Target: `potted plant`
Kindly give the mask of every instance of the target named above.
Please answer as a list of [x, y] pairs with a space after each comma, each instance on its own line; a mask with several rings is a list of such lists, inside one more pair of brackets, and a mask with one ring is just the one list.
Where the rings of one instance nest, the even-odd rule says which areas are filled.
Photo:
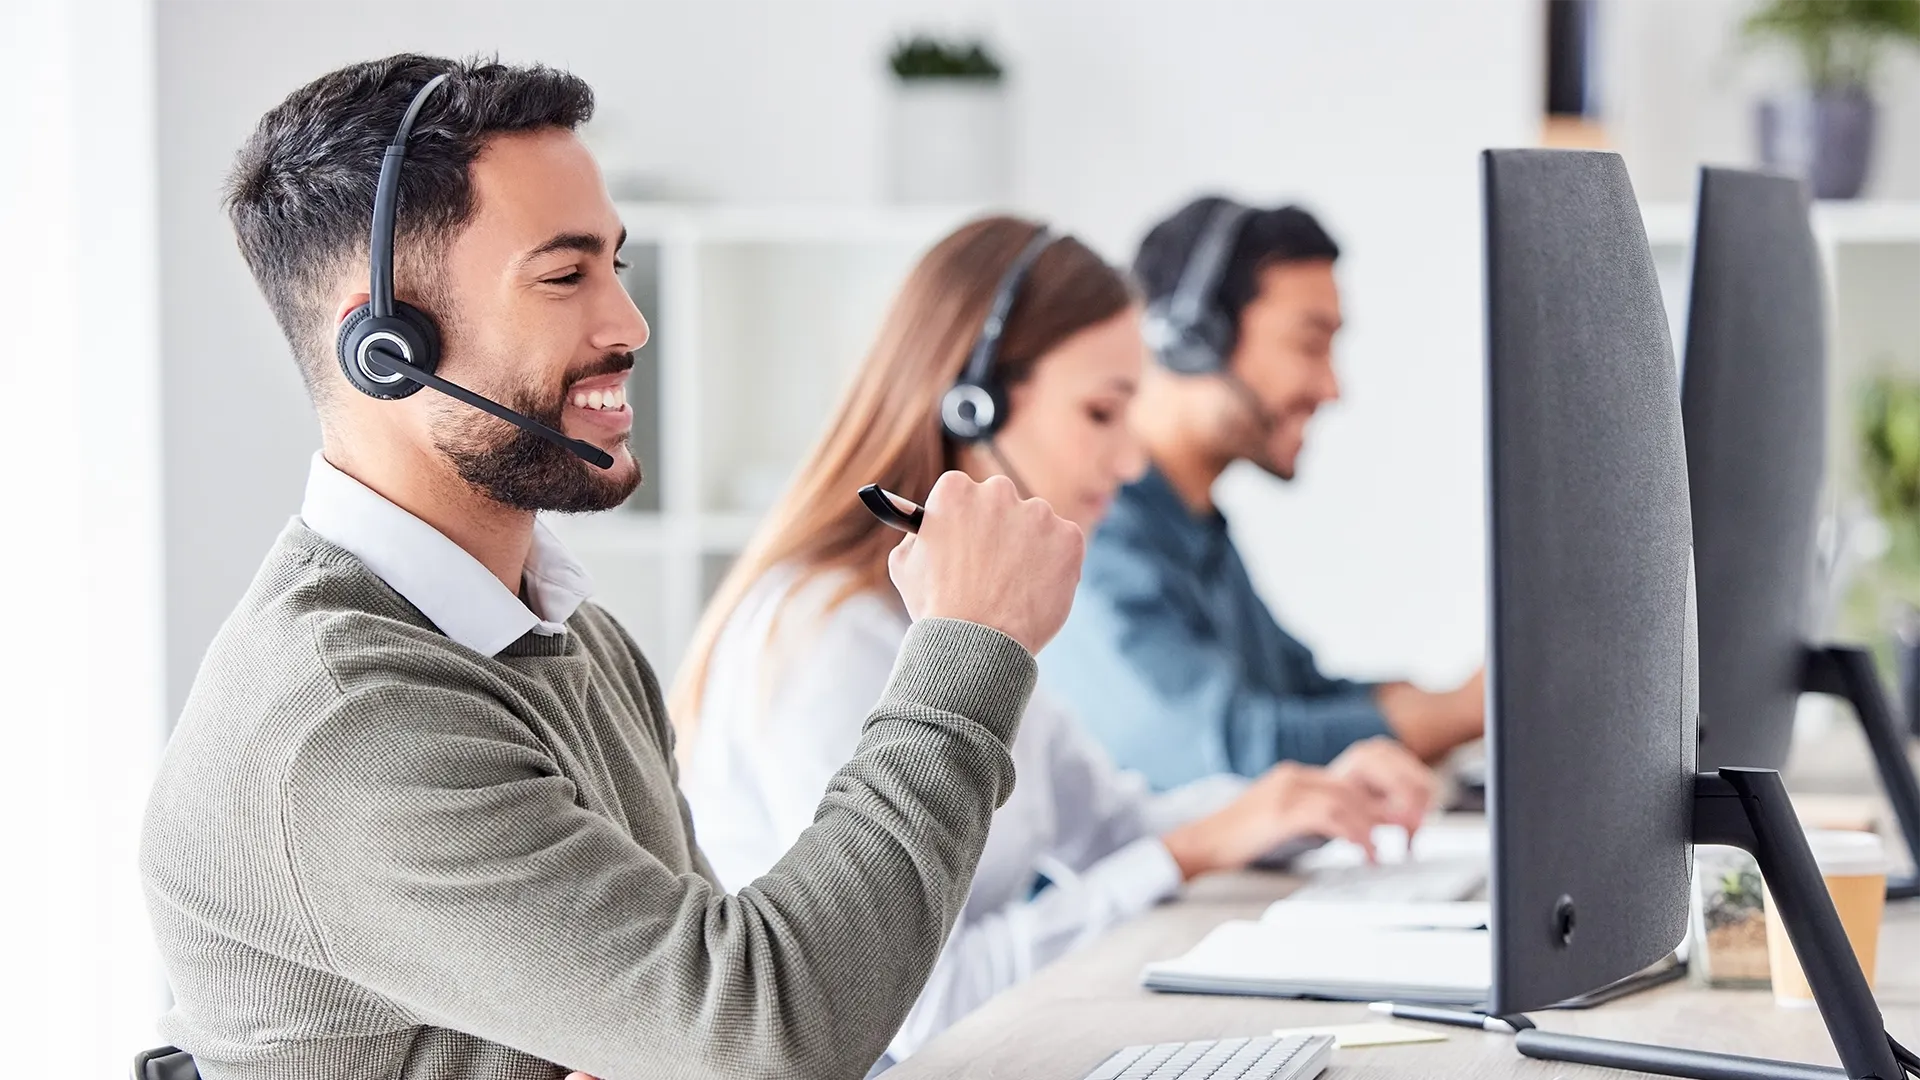
[[1696, 850], [1695, 863], [1696, 892], [1692, 915], [1695, 944], [1689, 963], [1690, 975], [1698, 985], [1722, 987], [1757, 987], [1767, 985], [1771, 974], [1767, 949], [1764, 887], [1757, 864], [1750, 854], [1734, 848], [1705, 846]]
[[1920, 46], [1920, 0], [1766, 0], [1746, 18], [1742, 31], [1749, 42], [1784, 45], [1796, 52], [1805, 82], [1798, 92], [1761, 102], [1758, 117], [1762, 160], [1770, 167], [1807, 177], [1817, 198], [1841, 199], [1857, 197], [1864, 186], [1872, 155], [1877, 112], [1872, 94], [1872, 78], [1879, 57], [1888, 45]]
[[890, 142], [890, 192], [896, 200], [906, 202], [973, 204], [1005, 201], [1008, 185], [1008, 160], [1003, 68], [983, 41], [973, 40], [949, 42], [923, 35], [897, 41], [889, 60], [894, 79]]

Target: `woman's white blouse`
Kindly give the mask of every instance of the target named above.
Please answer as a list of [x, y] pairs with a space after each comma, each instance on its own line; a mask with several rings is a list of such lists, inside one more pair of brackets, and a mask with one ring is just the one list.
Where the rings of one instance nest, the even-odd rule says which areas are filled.
[[[1245, 786], [1238, 777], [1211, 778], [1156, 797], [1137, 774], [1121, 772], [1063, 706], [1036, 689], [1014, 743], [1015, 788], [996, 815], [962, 915], [923, 992], [888, 1050], [899, 1061], [972, 1009], [1112, 924], [1139, 912], [1178, 889], [1179, 871], [1157, 836], [1174, 826], [1221, 807]], [[894, 596], [863, 593], [822, 614], [843, 577], [823, 574], [794, 591], [795, 574], [783, 568], [759, 581], [724, 627], [711, 658], [682, 786], [693, 808], [697, 841], [726, 888], [737, 889], [767, 871], [813, 821], [829, 780], [855, 751], [865, 719], [884, 689], [910, 622]], [[1035, 893], [1041, 874], [1052, 885]]]

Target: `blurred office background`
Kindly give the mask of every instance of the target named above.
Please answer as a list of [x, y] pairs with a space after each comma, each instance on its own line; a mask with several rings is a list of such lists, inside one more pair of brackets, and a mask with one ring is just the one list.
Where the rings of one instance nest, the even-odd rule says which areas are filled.
[[[6, 349], [5, 503], [20, 617], [9, 627], [11, 664], [4, 715], [32, 722], [32, 778], [9, 793], [27, 852], [61, 871], [14, 896], [59, 932], [15, 943], [63, 971], [57, 986], [9, 986], [22, 1015], [67, 1024], [108, 1070], [149, 1038], [159, 994], [131, 872], [131, 834], [153, 758], [206, 645], [298, 501], [317, 430], [280, 335], [237, 254], [219, 205], [222, 176], [255, 120], [296, 86], [336, 66], [390, 52], [486, 53], [569, 68], [596, 87], [601, 113], [587, 132], [632, 231], [630, 285], [657, 332], [636, 375], [637, 439], [651, 479], [631, 506], [601, 519], [564, 524], [615, 609], [669, 677], [705, 592], [812, 437], [905, 266], [943, 231], [991, 203], [1056, 221], [1122, 264], [1151, 221], [1205, 190], [1309, 206], [1338, 238], [1349, 327], [1337, 345], [1346, 398], [1317, 421], [1298, 482], [1231, 473], [1221, 494], [1260, 589], [1335, 671], [1446, 682], [1469, 673], [1484, 653], [1479, 149], [1551, 142], [1618, 149], [1628, 162], [1676, 313], [1684, 311], [1692, 187], [1698, 163], [1758, 164], [1758, 103], [1795, 95], [1803, 80], [1800, 52], [1745, 43], [1751, 0], [1367, 0], [645, 0], [557, 3], [282, 0], [13, 0], [0, 39], [12, 125], [4, 168], [10, 343]], [[1839, 495], [1866, 491], [1853, 419], [1857, 387], [1871, 374], [1920, 370], [1920, 58], [1893, 42], [1875, 72], [1871, 167], [1857, 196], [1817, 210], [1836, 310], [1831, 468]], [[916, 105], [887, 60], [898, 40], [917, 33], [982, 46], [1001, 72], [988, 107]], [[1000, 159], [970, 194], [932, 191], [905, 108], [980, 126]], [[98, 944], [72, 962], [75, 935]]]

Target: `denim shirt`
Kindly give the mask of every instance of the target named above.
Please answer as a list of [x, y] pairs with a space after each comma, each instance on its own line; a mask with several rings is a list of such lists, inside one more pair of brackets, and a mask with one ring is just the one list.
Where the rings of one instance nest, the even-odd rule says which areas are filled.
[[1374, 685], [1327, 677], [1317, 669], [1310, 649], [1281, 629], [1255, 591], [1221, 514], [1193, 515], [1158, 469], [1120, 491], [1105, 522], [1094, 533], [1071, 616], [1040, 664], [1043, 682], [1071, 703], [1121, 767], [1140, 771], [1159, 789], [1223, 771], [1254, 777], [1283, 759], [1323, 765], [1356, 741], [1390, 731], [1373, 698]]

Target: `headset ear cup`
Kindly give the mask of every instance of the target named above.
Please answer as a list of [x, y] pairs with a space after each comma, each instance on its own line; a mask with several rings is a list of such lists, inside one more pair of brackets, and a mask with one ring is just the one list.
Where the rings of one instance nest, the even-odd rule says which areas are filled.
[[349, 312], [341, 322], [336, 334], [336, 355], [344, 378], [356, 389], [371, 396], [384, 398], [394, 396], [389, 388], [374, 383], [360, 370], [355, 358], [360, 342], [364, 336], [363, 328], [371, 316], [371, 305], [362, 304]]
[[1209, 356], [1208, 371], [1222, 371], [1226, 369], [1234, 347], [1237, 331], [1235, 321], [1222, 312], [1214, 311], [1204, 316], [1194, 328], [1194, 336], [1206, 350]]
[[382, 381], [359, 364], [359, 355], [364, 343], [376, 334], [386, 334], [401, 340], [409, 360], [414, 366], [430, 373], [436, 369], [440, 355], [440, 340], [436, 325], [425, 312], [406, 304], [397, 304], [394, 318], [375, 318], [368, 304], [355, 308], [343, 319], [336, 336], [336, 352], [344, 377], [359, 391], [373, 397], [390, 400], [403, 398], [419, 391], [420, 385], [403, 377]]
[[964, 444], [991, 438], [1005, 420], [1006, 400], [996, 381], [957, 383], [946, 391], [940, 403], [940, 414], [943, 430], [951, 438]]
[[441, 356], [442, 343], [436, 323], [430, 315], [423, 310], [403, 302], [396, 302], [395, 314], [410, 325], [415, 334], [414, 365], [427, 373], [435, 373]]
[[1158, 304], [1148, 310], [1144, 328], [1149, 346], [1163, 367], [1180, 374], [1205, 374], [1222, 370], [1231, 351], [1234, 329], [1230, 321], [1217, 312], [1205, 313], [1193, 323], [1187, 324], [1172, 317], [1163, 306]]
[[1202, 336], [1197, 327], [1190, 327], [1175, 334], [1164, 347], [1155, 352], [1163, 367], [1180, 374], [1195, 375], [1206, 374], [1218, 370], [1221, 365], [1219, 355], [1215, 350]]

